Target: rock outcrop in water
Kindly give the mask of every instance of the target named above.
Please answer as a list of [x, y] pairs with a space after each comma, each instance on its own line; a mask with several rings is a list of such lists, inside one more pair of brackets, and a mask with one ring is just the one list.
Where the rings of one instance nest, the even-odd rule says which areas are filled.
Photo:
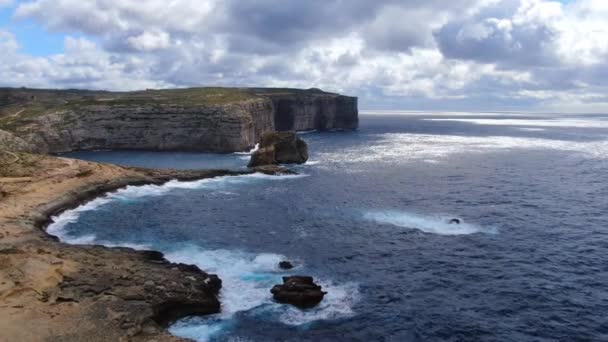
[[290, 261], [286, 261], [280, 261], [278, 265], [280, 269], [285, 270], [289, 270], [294, 268], [294, 266]]
[[82, 150], [113, 149], [170, 150], [185, 150], [219, 152], [231, 152], [249, 150], [264, 133], [273, 131], [304, 130], [356, 129], [358, 125], [357, 98], [344, 96], [316, 90], [249, 88], [201, 88], [143, 91], [124, 93], [98, 91], [10, 89], [0, 89], [0, 129], [12, 134], [11, 140], [20, 139], [20, 145], [35, 147], [37, 153], [55, 153]]
[[304, 164], [308, 159], [308, 148], [306, 142], [299, 137], [295, 132], [270, 132], [263, 135], [260, 141], [258, 150], [252, 153], [248, 167], [257, 167], [266, 165], [283, 164]]
[[283, 285], [275, 285], [271, 290], [273, 297], [277, 302], [289, 304], [302, 308], [310, 308], [319, 304], [323, 299], [326, 293], [322, 289], [321, 287], [314, 283], [314, 279], [309, 276], [289, 276], [287, 277], [283, 277]]

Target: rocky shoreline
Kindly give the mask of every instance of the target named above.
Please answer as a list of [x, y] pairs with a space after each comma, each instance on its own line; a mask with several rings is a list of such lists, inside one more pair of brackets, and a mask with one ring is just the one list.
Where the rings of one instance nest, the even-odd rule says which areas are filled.
[[[129, 185], [160, 184], [175, 179], [186, 181], [221, 176], [243, 174], [227, 171], [187, 171], [129, 168], [55, 157], [17, 153], [0, 155], [0, 235], [0, 330], [7, 341], [38, 341], [42, 340], [63, 341], [178, 341], [183, 340], [169, 334], [165, 329], [170, 322], [185, 316], [219, 313], [220, 305], [217, 296], [222, 283], [217, 276], [206, 273], [194, 266], [170, 263], [159, 252], [97, 246], [69, 245], [46, 233], [43, 229], [54, 215], [77, 206], [100, 195]], [[272, 174], [283, 172], [280, 168], [267, 167], [257, 170]]]
[[[354, 129], [358, 127], [357, 98], [324, 92], [318, 89], [246, 88], [201, 88], [150, 90], [126, 93], [82, 90], [59, 90], [0, 88], [0, 341], [182, 341], [165, 330], [172, 321], [186, 316], [216, 313], [220, 310], [218, 295], [222, 282], [217, 276], [206, 273], [195, 266], [169, 263], [160, 252], [86, 245], [68, 245], [43, 230], [51, 221], [51, 217], [101, 195], [129, 185], [160, 184], [175, 179], [184, 181], [241, 174], [249, 172], [158, 170], [118, 166], [50, 156], [45, 154], [70, 151], [104, 149], [185, 150], [227, 152], [243, 151], [252, 147], [265, 134], [280, 131]], [[272, 153], [249, 171], [270, 174], [291, 173], [275, 164], [285, 162], [303, 162], [307, 159], [306, 146], [297, 140], [292, 132], [294, 144], [273, 143]]]

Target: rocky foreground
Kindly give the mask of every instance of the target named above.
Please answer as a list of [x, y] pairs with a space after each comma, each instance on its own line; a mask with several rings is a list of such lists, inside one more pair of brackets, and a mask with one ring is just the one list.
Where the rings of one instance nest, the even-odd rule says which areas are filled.
[[[179, 341], [164, 330], [168, 323], [180, 317], [218, 312], [220, 308], [217, 295], [222, 283], [217, 277], [206, 273], [194, 266], [173, 264], [165, 260], [161, 253], [140, 251], [124, 248], [108, 248], [100, 246], [75, 246], [61, 243], [40, 229], [47, 223], [50, 216], [100, 194], [131, 184], [162, 183], [171, 179], [190, 180], [232, 174], [226, 171], [163, 171], [123, 167], [55, 157], [0, 151], [0, 341]], [[270, 168], [265, 171], [272, 173], [277, 169]]]

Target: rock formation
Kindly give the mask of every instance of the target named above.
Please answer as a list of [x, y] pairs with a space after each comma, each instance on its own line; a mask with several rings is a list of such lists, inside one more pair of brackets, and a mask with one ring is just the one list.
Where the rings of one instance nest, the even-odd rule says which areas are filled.
[[150, 90], [126, 93], [96, 91], [12, 89], [0, 89], [0, 129], [9, 132], [29, 146], [35, 146], [38, 153], [56, 153], [80, 150], [114, 149], [169, 150], [186, 150], [216, 152], [231, 152], [249, 150], [264, 133], [273, 131], [302, 130], [356, 129], [358, 125], [357, 98], [344, 96], [316, 90], [249, 88], [200, 88], [161, 90]]
[[313, 278], [308, 276], [291, 276], [287, 277], [283, 277], [283, 285], [275, 285], [271, 290], [273, 297], [277, 302], [289, 304], [302, 308], [310, 308], [319, 304], [323, 299], [326, 293], [327, 292], [322, 291], [322, 287], [315, 284]]
[[294, 131], [288, 132], [270, 132], [263, 135], [260, 141], [258, 150], [252, 153], [248, 167], [257, 167], [266, 165], [281, 164], [304, 164], [308, 159], [308, 148], [306, 142], [299, 137]]
[[281, 261], [278, 266], [279, 266], [280, 269], [285, 270], [289, 270], [294, 268], [294, 265], [289, 261]]
[[29, 152], [35, 150], [33, 146], [22, 139], [7, 131], [0, 130], [0, 150], [3, 150], [15, 152]]

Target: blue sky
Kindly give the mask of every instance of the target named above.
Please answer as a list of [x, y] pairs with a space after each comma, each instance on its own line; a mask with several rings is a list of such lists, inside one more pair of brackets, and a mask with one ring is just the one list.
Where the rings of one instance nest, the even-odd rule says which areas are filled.
[[0, 86], [15, 86], [125, 90], [206, 85], [318, 87], [359, 96], [363, 108], [393, 109], [492, 110], [545, 110], [599, 112], [608, 111], [608, 8], [608, 0], [428, 0], [423, 2], [411, 0], [344, 0], [251, 0], [246, 2], [235, 0], [34, 0], [22, 1], [0, 0], [0, 79]]
[[31, 20], [24, 19], [16, 20], [12, 18], [15, 6], [19, 5], [19, 1], [15, 1], [13, 6], [0, 8], [0, 27], [13, 33], [17, 38], [23, 52], [35, 56], [46, 56], [62, 52], [63, 48], [64, 34], [56, 33], [54, 34], [47, 31], [39, 24]]

